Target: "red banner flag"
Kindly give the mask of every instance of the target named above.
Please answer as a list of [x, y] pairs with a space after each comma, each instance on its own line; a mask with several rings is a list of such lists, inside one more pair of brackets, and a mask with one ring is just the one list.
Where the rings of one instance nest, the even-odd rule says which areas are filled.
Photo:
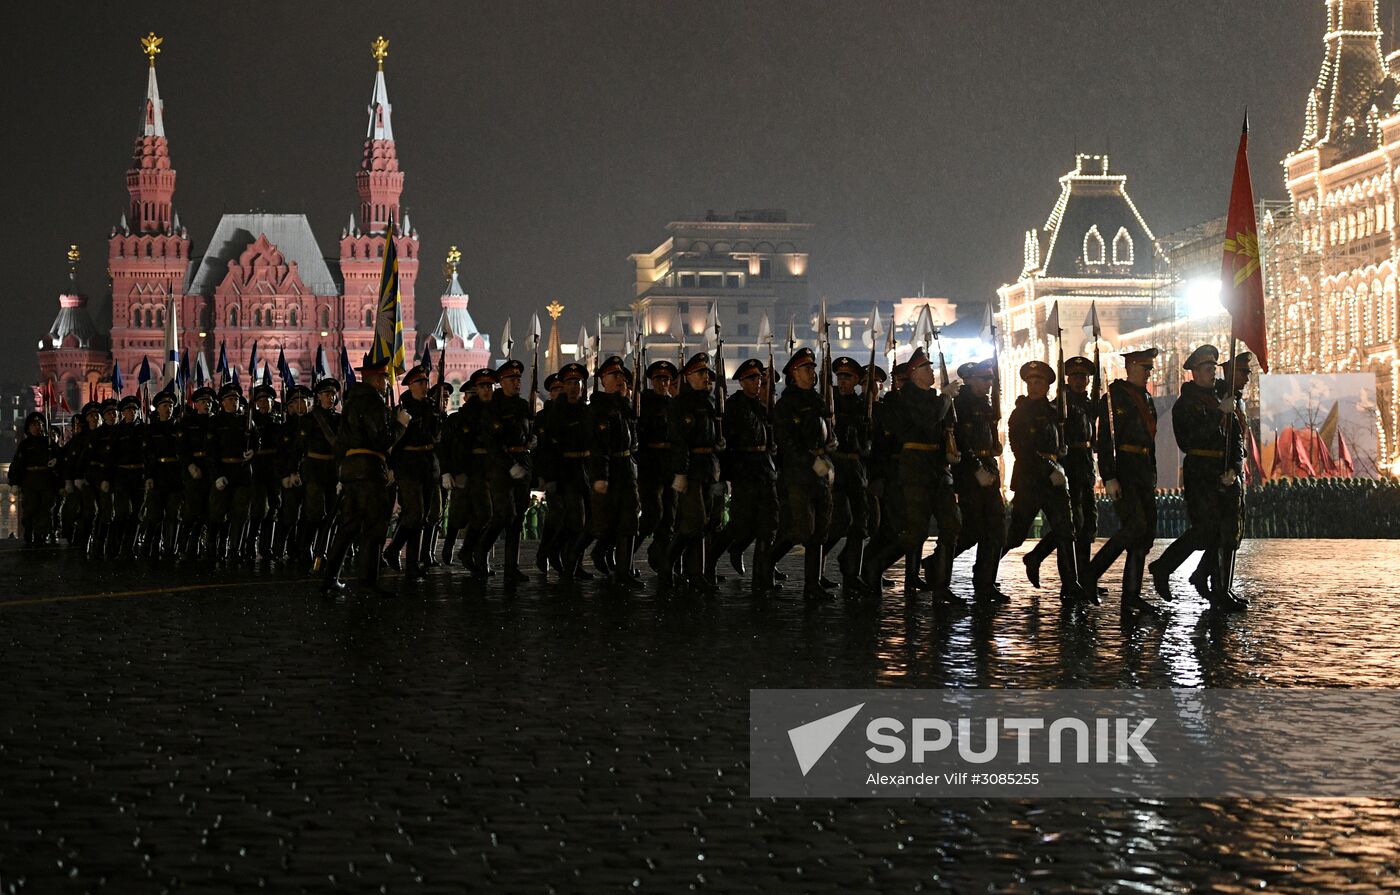
[[1239, 143], [1227, 219], [1222, 268], [1222, 304], [1232, 317], [1232, 338], [1242, 341], [1254, 354], [1263, 372], [1269, 371], [1263, 284], [1255, 207], [1247, 153], [1248, 123], [1246, 118]]

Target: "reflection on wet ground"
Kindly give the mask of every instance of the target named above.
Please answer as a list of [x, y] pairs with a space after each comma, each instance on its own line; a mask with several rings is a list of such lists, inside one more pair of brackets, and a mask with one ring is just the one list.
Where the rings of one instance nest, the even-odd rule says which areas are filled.
[[[1400, 687], [1400, 562], [1392, 541], [1248, 542], [1237, 575], [1255, 608], [1235, 617], [1205, 612], [1180, 571], [1178, 609], [1162, 623], [1121, 627], [1114, 599], [1082, 621], [1060, 616], [1053, 580], [1034, 592], [1008, 557], [1002, 579], [1014, 602], [996, 612], [947, 615], [888, 593], [880, 609], [837, 601], [809, 611], [791, 594], [757, 604], [732, 580], [714, 602], [609, 595], [586, 583], [573, 595], [533, 583], [508, 596], [494, 580], [483, 590], [442, 569], [395, 601], [320, 602], [312, 584], [272, 570], [249, 574], [129, 563], [94, 570], [62, 550], [0, 549], [0, 639], [6, 683], [0, 701], [0, 892], [122, 891], [343, 888], [390, 891], [680, 889], [1014, 891], [1381, 891], [1400, 883], [1400, 801], [945, 801], [761, 800], [748, 797], [748, 689], [764, 687]], [[796, 579], [800, 557], [784, 566]]]

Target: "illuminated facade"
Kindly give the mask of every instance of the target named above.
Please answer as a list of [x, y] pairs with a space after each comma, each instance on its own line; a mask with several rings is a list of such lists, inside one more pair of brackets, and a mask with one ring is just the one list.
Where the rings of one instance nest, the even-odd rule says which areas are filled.
[[673, 222], [667, 225], [668, 237], [651, 252], [629, 255], [635, 270], [635, 292], [631, 303], [638, 311], [651, 357], [673, 356], [680, 342], [703, 349], [705, 324], [711, 303], [716, 304], [723, 324], [727, 359], [766, 356], [766, 349], [757, 342], [762, 314], [766, 313], [773, 328], [778, 352], [782, 351], [789, 319], [799, 326], [809, 317], [807, 239], [811, 224], [789, 222], [783, 210], [757, 210], [721, 216], [711, 212], [702, 220]]
[[[1078, 154], [1073, 169], [1060, 178], [1061, 193], [1044, 226], [1027, 231], [1023, 245], [1023, 266], [1016, 282], [999, 287], [997, 315], [1003, 392], [1003, 419], [1008, 418], [1020, 389], [1019, 368], [1031, 359], [1056, 364], [1058, 350], [1055, 333], [1046, 331], [1047, 316], [1058, 302], [1066, 357], [1092, 353], [1092, 341], [1082, 330], [1092, 303], [1096, 304], [1104, 340], [1116, 346], [1122, 333], [1144, 328], [1150, 323], [1153, 298], [1161, 286], [1156, 238], [1128, 194], [1125, 175], [1110, 172], [1108, 156]], [[1111, 375], [1114, 358], [1110, 350], [1103, 357]]]

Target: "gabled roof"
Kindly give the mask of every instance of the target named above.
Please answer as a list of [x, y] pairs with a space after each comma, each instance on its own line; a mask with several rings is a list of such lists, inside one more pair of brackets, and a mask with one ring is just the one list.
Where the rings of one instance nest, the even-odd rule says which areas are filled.
[[227, 275], [229, 262], [237, 259], [245, 249], [262, 234], [280, 251], [288, 263], [295, 263], [301, 280], [313, 294], [334, 296], [343, 290], [337, 263], [323, 256], [305, 214], [224, 214], [212, 237], [205, 255], [191, 269], [191, 274], [185, 286], [185, 293], [210, 296]]
[[[1126, 176], [1109, 174], [1108, 156], [1078, 154], [1074, 169], [1060, 178], [1061, 194], [1044, 227], [1035, 234], [1043, 253], [1038, 266], [1027, 271], [1054, 278], [1081, 277], [1148, 276], [1152, 275], [1155, 237], [1126, 192]], [[1128, 261], [1128, 244], [1124, 242], [1115, 264], [1114, 244], [1122, 231], [1131, 241], [1131, 262]], [[1103, 247], [1103, 262], [1094, 264], [1100, 239]]]

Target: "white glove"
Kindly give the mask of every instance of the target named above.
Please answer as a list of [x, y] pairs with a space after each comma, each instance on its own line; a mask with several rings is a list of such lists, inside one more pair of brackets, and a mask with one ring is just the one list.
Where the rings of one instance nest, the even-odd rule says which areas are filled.
[[227, 477], [221, 476], [215, 480], [214, 485], [215, 488], [220, 491], [225, 490], [229, 481]]
[[105, 494], [110, 492], [111, 486], [109, 481], [102, 481], [100, 484], [100, 490]]
[[406, 428], [410, 424], [412, 417], [405, 409], [400, 408], [396, 414], [395, 418], [399, 425]]
[[453, 476], [453, 486], [457, 489], [465, 489], [467, 482], [467, 477], [465, 473], [460, 473]]
[[1062, 471], [1055, 469], [1050, 475], [1049, 479], [1052, 485], [1058, 488], [1062, 488], [1067, 487], [1067, 479]]
[[997, 477], [984, 467], [980, 466], [975, 470], [974, 474], [978, 484], [984, 487], [991, 487], [997, 484]]
[[450, 473], [443, 473], [441, 477], [442, 487], [445, 489], [451, 490], [454, 486], [454, 476]]
[[944, 389], [944, 394], [950, 398], [955, 398], [960, 392], [963, 383], [959, 380], [951, 380]]
[[284, 489], [288, 489], [292, 487], [291, 480], [291, 476], [285, 476], [280, 479], [281, 485]]
[[303, 484], [302, 479], [299, 473], [294, 473], [289, 477], [292, 481], [292, 487], [299, 487]]
[[66, 480], [64, 484], [64, 490], [66, 494], [72, 494], [75, 489], [74, 482], [71, 480]]
[[523, 466], [517, 463], [513, 465], [509, 471], [510, 477], [517, 481], [521, 481], [527, 479], [529, 475], [529, 471]]
[[152, 479], [145, 479], [145, 490], [150, 491], [154, 490], [155, 486], [155, 481]]
[[1233, 397], [1228, 397], [1220, 401], [1219, 408], [1223, 414], [1235, 414], [1239, 408], [1239, 402]]
[[682, 474], [675, 475], [671, 486], [673, 490], [683, 495], [687, 491], [688, 483], [687, 476]]
[[203, 474], [201, 468], [196, 464], [192, 463], [187, 466], [187, 470], [192, 478], [196, 480], [201, 479]]
[[393, 470], [388, 470], [387, 475], [387, 483], [391, 485], [395, 483], [395, 476]]
[[598, 480], [593, 483], [593, 491], [597, 494], [602, 495], [606, 495], [608, 488], [608, 482], [605, 480]]
[[255, 453], [252, 449], [245, 449], [242, 454], [243, 461], [247, 461], [252, 459]]
[[342, 493], [343, 489], [343, 483], [337, 481], [336, 486], [336, 494], [338, 495]]
[[46, 465], [50, 468], [54, 468], [57, 464], [57, 458], [51, 458]]
[[1107, 496], [1116, 501], [1122, 497], [1122, 489], [1120, 483], [1115, 479], [1104, 482], [1104, 486]]
[[817, 456], [814, 460], [812, 467], [815, 474], [820, 478], [826, 478], [829, 472], [833, 471], [833, 465], [823, 456]]
[[833, 466], [824, 477], [826, 482], [829, 487], [834, 486], [836, 476], [834, 468]]
[[1238, 474], [1232, 469], [1228, 469], [1221, 475], [1220, 480], [1222, 484], [1227, 487], [1234, 486], [1238, 480]]
[[950, 465], [955, 466], [961, 462], [962, 456], [960, 452], [956, 451], [950, 454], [949, 454], [947, 458]]

